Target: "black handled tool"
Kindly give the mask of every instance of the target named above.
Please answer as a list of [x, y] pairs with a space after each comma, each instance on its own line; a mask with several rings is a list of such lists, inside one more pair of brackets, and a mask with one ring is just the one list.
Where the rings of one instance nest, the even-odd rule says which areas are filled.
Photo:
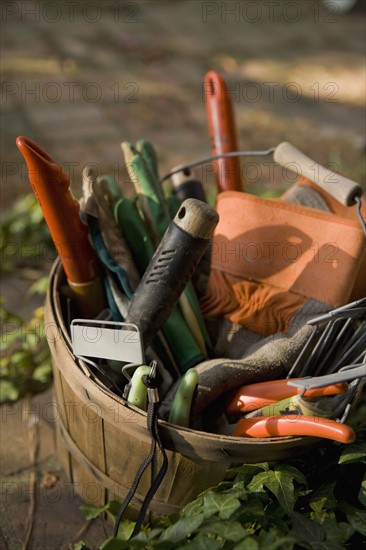
[[169, 316], [207, 248], [219, 219], [217, 212], [206, 204], [196, 199], [187, 199], [182, 204], [174, 219], [170, 224], [144, 274], [130, 304], [126, 321], [137, 324], [143, 337], [144, 345], [147, 346]]
[[188, 198], [194, 198], [206, 202], [206, 198], [202, 184], [197, 177], [193, 169], [187, 168], [173, 174], [171, 178], [174, 190], [174, 194], [182, 201]]

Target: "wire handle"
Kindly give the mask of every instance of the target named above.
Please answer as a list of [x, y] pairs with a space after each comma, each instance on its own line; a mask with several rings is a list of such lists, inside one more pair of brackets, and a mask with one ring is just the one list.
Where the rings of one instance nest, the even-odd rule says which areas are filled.
[[340, 202], [347, 206], [355, 205], [356, 197], [361, 197], [363, 192], [361, 186], [355, 182], [328, 169], [313, 160], [304, 154], [291, 144], [287, 142], [282, 142], [276, 148], [274, 152], [274, 160], [281, 166], [286, 167], [300, 176], [304, 176], [316, 183]]

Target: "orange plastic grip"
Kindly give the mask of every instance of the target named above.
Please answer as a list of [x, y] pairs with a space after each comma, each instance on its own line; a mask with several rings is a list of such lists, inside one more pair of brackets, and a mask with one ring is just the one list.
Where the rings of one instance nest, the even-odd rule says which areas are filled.
[[30, 139], [22, 136], [17, 138], [16, 143], [25, 160], [28, 167], [28, 176], [43, 213], [52, 238], [62, 262], [68, 280], [77, 284], [90, 282], [96, 278], [98, 271], [97, 256], [88, 239], [88, 229], [81, 221], [79, 215], [79, 204], [70, 189], [70, 181], [68, 175], [63, 171], [61, 166], [38, 145]]
[[[222, 77], [215, 71], [210, 71], [206, 74], [204, 84], [210, 141], [212, 155], [236, 151], [238, 150], [233, 108], [226, 84]], [[215, 173], [217, 183], [219, 191], [232, 190], [242, 191], [241, 171], [239, 158], [222, 158], [214, 161]]]
[[[233, 415], [240, 413], [247, 413], [277, 402], [295, 395], [299, 395], [303, 393], [303, 389], [290, 386], [287, 385], [288, 379], [284, 379], [251, 384], [241, 387], [232, 394], [228, 400], [226, 406], [226, 414]], [[307, 390], [302, 397], [309, 398], [313, 398], [340, 394], [346, 392], [349, 384], [345, 383], [338, 383], [324, 387]]]
[[234, 436], [261, 438], [288, 436], [308, 436], [319, 437], [333, 440], [347, 444], [354, 442], [356, 437], [354, 430], [350, 427], [334, 420], [312, 416], [290, 415], [281, 415], [281, 416], [241, 419], [236, 425], [232, 434]]

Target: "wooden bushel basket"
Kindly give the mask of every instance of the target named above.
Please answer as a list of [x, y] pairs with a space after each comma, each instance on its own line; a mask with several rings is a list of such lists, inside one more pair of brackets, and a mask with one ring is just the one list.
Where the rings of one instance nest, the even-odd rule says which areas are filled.
[[[96, 505], [101, 505], [113, 499], [122, 500], [129, 491], [137, 470], [150, 451], [151, 439], [146, 424], [146, 413], [128, 404], [122, 399], [98, 384], [81, 371], [73, 355], [69, 331], [63, 318], [62, 307], [62, 298], [59, 293], [59, 287], [65, 283], [65, 277], [59, 259], [51, 270], [45, 313], [46, 332], [52, 356], [55, 398], [58, 411], [56, 427], [58, 456], [68, 478], [83, 501]], [[292, 437], [263, 439], [237, 438], [176, 427], [164, 421], [159, 421], [162, 441], [167, 451], [169, 463], [168, 471], [151, 504], [150, 510], [158, 514], [170, 514], [178, 512], [183, 505], [192, 500], [201, 492], [225, 479], [227, 469], [232, 465], [290, 458], [319, 442], [318, 438]], [[145, 472], [132, 503], [135, 508], [140, 506], [160, 465], [160, 456], [155, 464]]]

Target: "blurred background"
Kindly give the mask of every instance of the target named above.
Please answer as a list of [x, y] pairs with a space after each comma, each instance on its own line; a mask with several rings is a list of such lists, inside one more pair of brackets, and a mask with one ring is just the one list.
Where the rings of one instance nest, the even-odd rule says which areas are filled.
[[[287, 140], [314, 159], [363, 184], [365, 175], [365, 123], [364, 110], [365, 88], [365, 2], [350, 0], [205, 1], [187, 0], [138, 0], [55, 2], [29, 0], [25, 2], [7, 1], [1, 2], [2, 22], [1, 45], [2, 108], [1, 159], [2, 259], [2, 320], [8, 323], [2, 338], [5, 352], [2, 401], [10, 401], [48, 383], [50, 367], [34, 327], [38, 327], [43, 313], [36, 308], [43, 304], [48, 272], [54, 257], [52, 245], [41, 214], [32, 194], [24, 162], [15, 144], [16, 136], [23, 135], [35, 140], [70, 173], [74, 195], [81, 197], [81, 172], [86, 163], [93, 163], [101, 174], [110, 174], [128, 190], [129, 184], [120, 147], [121, 141], [135, 142], [142, 138], [150, 140], [157, 150], [161, 176], [175, 165], [206, 156], [210, 153], [203, 82], [205, 73], [212, 69], [219, 71], [228, 84], [235, 111], [240, 149], [266, 149]], [[241, 164], [247, 192], [278, 196], [291, 184], [289, 178], [270, 164], [247, 161]], [[10, 326], [25, 327], [29, 340], [16, 345]], [[212, 183], [207, 171], [197, 172], [207, 190]], [[18, 373], [23, 360], [23, 365], [35, 364], [30, 374]], [[20, 448], [8, 457], [9, 466]], [[14, 345], [18, 354], [14, 359]]]
[[[365, 170], [365, 128], [364, 109], [365, 87], [365, 3], [346, 0], [335, 2], [305, 0], [268, 2], [234, 1], [134, 1], [109, 2], [2, 2], [2, 211], [10, 212], [17, 199], [31, 192], [23, 160], [15, 145], [16, 136], [24, 135], [36, 141], [69, 172], [76, 197], [81, 195], [81, 171], [88, 161], [96, 164], [100, 174], [110, 174], [128, 189], [128, 181], [119, 142], [126, 140], [133, 143], [142, 137], [151, 140], [159, 155], [161, 175], [175, 165], [207, 155], [209, 148], [203, 81], [205, 73], [212, 68], [219, 71], [228, 84], [235, 109], [240, 149], [267, 149], [286, 139], [313, 158], [362, 183]], [[290, 184], [282, 173], [252, 161], [242, 164], [243, 175], [249, 192], [280, 192]], [[10, 307], [27, 308], [27, 303], [18, 304], [23, 283], [12, 273], [11, 280], [3, 283]], [[25, 250], [15, 246], [6, 248], [4, 261], [14, 267], [29, 262], [36, 248]], [[47, 272], [52, 259], [41, 253], [33, 271], [23, 272], [21, 277], [38, 278], [37, 268]], [[29, 204], [17, 210], [18, 226], [25, 220]], [[201, 169], [203, 184], [210, 185], [208, 171]]]

